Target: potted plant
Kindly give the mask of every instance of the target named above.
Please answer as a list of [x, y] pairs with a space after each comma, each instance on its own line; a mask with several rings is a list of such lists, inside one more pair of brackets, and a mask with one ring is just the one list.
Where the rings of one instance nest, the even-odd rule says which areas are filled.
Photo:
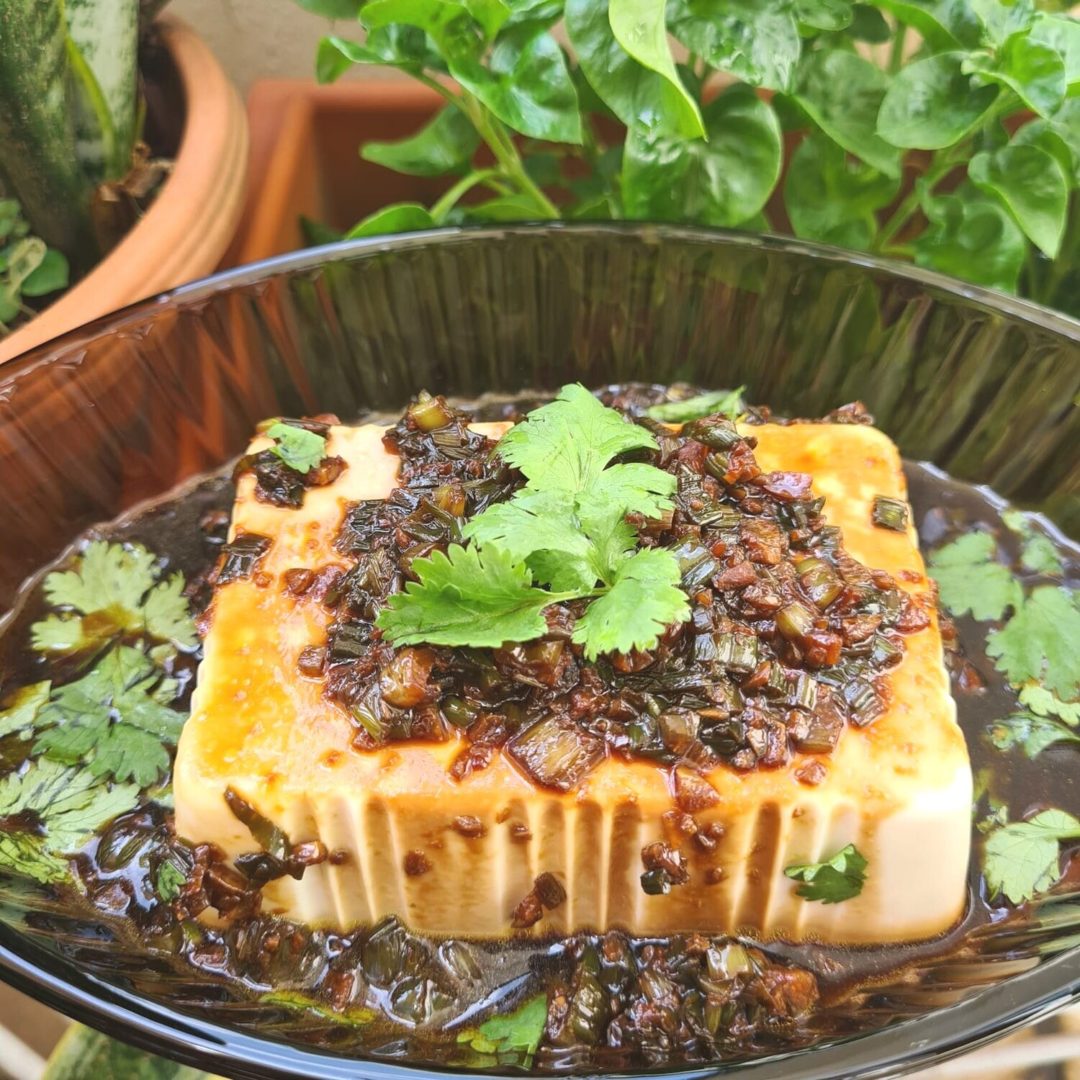
[[127, 303], [213, 270], [230, 242], [240, 212], [246, 163], [246, 120], [237, 95], [209, 50], [191, 30], [176, 20], [155, 20], [161, 0], [0, 0], [0, 19], [5, 43], [0, 52], [0, 343], [0, 362]]
[[[402, 185], [442, 178], [435, 198], [399, 197], [368, 212], [348, 235], [398, 231], [454, 222], [565, 218], [645, 219], [777, 231], [901, 258], [1080, 313], [1080, 98], [1080, 22], [1059, 11], [1038, 10], [1029, 0], [1008, 4], [994, 0], [871, 0], [785, 0], [771, 5], [744, 0], [531, 0], [478, 4], [446, 0], [302, 0], [304, 8], [360, 20], [356, 37], [328, 36], [319, 47], [318, 77], [328, 83], [352, 67], [388, 66], [412, 76], [440, 106], [429, 123], [404, 140], [367, 142], [360, 150], [367, 162], [402, 174]], [[287, 211], [309, 213], [310, 205], [297, 197]]]

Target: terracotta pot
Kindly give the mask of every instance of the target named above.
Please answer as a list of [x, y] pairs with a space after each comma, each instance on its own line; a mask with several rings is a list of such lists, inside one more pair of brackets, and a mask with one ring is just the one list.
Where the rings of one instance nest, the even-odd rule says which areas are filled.
[[228, 257], [231, 262], [242, 264], [307, 246], [300, 227], [301, 215], [343, 231], [368, 214], [389, 203], [407, 201], [432, 202], [446, 186], [446, 179], [404, 176], [361, 159], [359, 145], [372, 140], [395, 140], [419, 129], [443, 102], [437, 93], [411, 80], [384, 78], [322, 86], [303, 80], [265, 80], [254, 83], [248, 98], [248, 116], [251, 130], [250, 183], [242, 222]]
[[[175, 72], [173, 84], [160, 87], [162, 101], [157, 126], [166, 128], [180, 116], [184, 119], [173, 171], [143, 218], [93, 271], [25, 326], [0, 341], [0, 362], [132, 302], [206, 274], [216, 268], [233, 237], [242, 210], [248, 146], [247, 122], [241, 101], [213, 54], [201, 39], [184, 23], [169, 17], [159, 22], [161, 43]], [[151, 101], [151, 118], [159, 105]]]

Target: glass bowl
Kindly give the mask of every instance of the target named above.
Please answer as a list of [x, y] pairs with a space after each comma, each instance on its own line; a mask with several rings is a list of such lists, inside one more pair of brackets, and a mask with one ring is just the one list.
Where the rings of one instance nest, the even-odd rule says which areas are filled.
[[[791, 415], [815, 415], [860, 398], [908, 458], [932, 462], [958, 478], [987, 485], [1016, 504], [1045, 513], [1067, 536], [1080, 537], [1080, 323], [1010, 297], [864, 256], [777, 238], [676, 228], [548, 225], [431, 232], [313, 249], [225, 273], [126, 309], [36, 350], [0, 369], [0, 618], [16, 604], [21, 585], [90, 525], [110, 520], [241, 453], [256, 422], [268, 416], [397, 409], [419, 388], [454, 395], [629, 381], [747, 387], [747, 396]], [[0, 887], [0, 976], [24, 991], [119, 1038], [214, 1072], [238, 1077], [415, 1078], [435, 1071], [371, 1057], [356, 1061], [305, 1046], [298, 1022], [269, 1007], [190, 984], [166, 959], [125, 951], [105, 928], [57, 907], [41, 889]], [[889, 1026], [785, 1055], [665, 1075], [706, 1076], [735, 1071], [761, 1078], [885, 1076], [928, 1065], [1032, 1022], [1080, 994], [1080, 905], [1064, 901], [1022, 933], [1003, 933], [993, 948], [883, 989], [871, 999]]]

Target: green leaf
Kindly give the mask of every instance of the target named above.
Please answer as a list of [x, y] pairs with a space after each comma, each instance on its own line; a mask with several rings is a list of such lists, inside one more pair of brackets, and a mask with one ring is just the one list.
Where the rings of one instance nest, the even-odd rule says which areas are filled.
[[867, 861], [853, 844], [848, 844], [828, 860], [816, 863], [793, 865], [786, 868], [784, 872], [787, 877], [804, 883], [796, 890], [796, 895], [808, 900], [826, 903], [839, 903], [859, 895], [865, 882]]
[[422, 643], [497, 648], [508, 642], [524, 642], [541, 636], [548, 630], [541, 611], [562, 597], [533, 587], [528, 569], [494, 546], [482, 553], [475, 547], [450, 546], [446, 554], [436, 551], [429, 558], [414, 560], [412, 567], [419, 581], [406, 583], [405, 591], [392, 596], [377, 618], [377, 624], [395, 645]]
[[16, 291], [21, 291], [24, 283], [42, 264], [47, 253], [46, 243], [37, 237], [29, 236], [17, 241], [8, 249], [6, 270], [9, 285]]
[[989, 730], [991, 741], [996, 748], [1002, 750], [1020, 747], [1028, 758], [1033, 759], [1050, 746], [1064, 742], [1080, 743], [1080, 736], [1061, 721], [1050, 717], [1041, 717], [1026, 713], [1017, 713], [990, 726]]
[[48, 604], [73, 610], [58, 616], [50, 616], [32, 625], [32, 642], [35, 650], [52, 652], [71, 652], [93, 647], [121, 633], [144, 633], [168, 641], [181, 648], [193, 648], [197, 639], [188, 604], [182, 593], [184, 584], [182, 576], [177, 575], [166, 582], [157, 582], [159, 571], [156, 557], [141, 546], [91, 541], [71, 570], [51, 572], [45, 579], [43, 593]]
[[368, 216], [351, 228], [345, 235], [345, 239], [356, 239], [364, 237], [419, 231], [435, 227], [436, 224], [427, 208], [415, 203], [400, 203], [386, 206]]
[[534, 490], [560, 491], [575, 495], [590, 488], [610, 462], [620, 454], [639, 449], [656, 449], [656, 439], [643, 427], [628, 421], [617, 411], [606, 408], [580, 384], [570, 384], [563, 387], [555, 400], [529, 413], [525, 420], [506, 431], [496, 450], [506, 462], [521, 471]]
[[689, 619], [689, 602], [685, 593], [677, 587], [681, 574], [677, 561], [670, 551], [656, 548], [639, 550], [620, 565], [613, 585], [606, 593], [593, 601], [574, 627], [573, 642], [584, 645], [585, 659], [594, 660], [601, 654], [612, 652], [627, 653], [635, 649], [651, 649], [668, 625]]
[[512, 1055], [526, 1068], [530, 1067], [542, 1037], [547, 1017], [547, 995], [540, 994], [529, 999], [517, 1009], [508, 1014], [491, 1017], [477, 1028], [469, 1028], [457, 1034], [456, 1042], [469, 1045], [478, 1053], [498, 1056], [500, 1063], [506, 1055]]
[[974, 47], [979, 44], [983, 31], [982, 25], [966, 0], [877, 0], [877, 6], [890, 13], [900, 22], [915, 29], [932, 47], [934, 51], [944, 51], [963, 45]]
[[677, 107], [678, 115], [675, 130], [687, 136], [704, 136], [705, 126], [697, 104], [680, 80], [668, 42], [665, 13], [666, 0], [608, 0], [608, 17], [613, 35], [620, 46], [633, 59], [662, 78], [674, 90], [675, 95], [668, 103]]
[[1009, 529], [1019, 535], [1022, 542], [1020, 562], [1023, 568], [1032, 572], [1050, 576], [1061, 577], [1064, 573], [1064, 566], [1057, 549], [1051, 540], [1044, 534], [1035, 530], [1032, 520], [1023, 511], [1009, 510], [1002, 513], [1002, 520]]
[[900, 153], [881, 137], [884, 133], [877, 130], [879, 110], [892, 92], [887, 75], [872, 63], [851, 52], [838, 49], [822, 49], [805, 57], [797, 74], [794, 98], [821, 130], [846, 150], [888, 176], [897, 177], [900, 171]]
[[1024, 687], [1019, 694], [1020, 701], [1031, 712], [1039, 716], [1053, 716], [1074, 727], [1080, 725], [1080, 701], [1069, 703], [1064, 702], [1044, 687], [1033, 683]]
[[977, 620], [994, 620], [1002, 618], [1008, 609], [1017, 609], [1023, 600], [1022, 588], [1009, 568], [996, 560], [997, 543], [989, 533], [971, 532], [932, 552], [928, 561], [928, 573], [938, 583], [940, 602], [953, 615], [969, 614]]
[[1050, 888], [1059, 877], [1059, 842], [1080, 837], [1080, 820], [1060, 810], [1046, 810], [1025, 821], [1011, 823], [991, 832], [986, 839], [984, 855], [984, 875], [991, 895], [1004, 894], [1013, 904], [1018, 904]]
[[853, 19], [848, 32], [854, 39], [874, 44], [881, 44], [890, 40], [893, 30], [879, 10], [867, 3], [856, 3], [853, 8]]
[[1032, 41], [1026, 34], [1013, 34], [995, 57], [981, 53], [972, 54], [963, 64], [963, 72], [976, 75], [982, 80], [1000, 84], [1014, 91], [1029, 108], [1045, 116], [1049, 115], [1059, 107], [1064, 99], [1066, 90], [1065, 70], [1062, 58], [1052, 47]]
[[314, 14], [330, 19], [357, 19], [364, 0], [294, 0], [300, 7]]
[[867, 249], [877, 231], [876, 211], [888, 205], [895, 198], [899, 185], [898, 178], [887, 176], [847, 154], [844, 149], [821, 134], [813, 134], [802, 141], [790, 162], [784, 189], [785, 205], [796, 235], [803, 238], [859, 249]]
[[829, 32], [838, 32], [850, 26], [854, 16], [851, 0], [794, 0], [794, 11], [800, 24], [811, 29]]
[[165, 704], [176, 696], [176, 683], [162, 677], [150, 660], [141, 651], [122, 645], [110, 651], [83, 678], [56, 689], [35, 722], [38, 732], [33, 751], [66, 764], [86, 763], [86, 772], [95, 777], [109, 776], [118, 780], [134, 779], [141, 787], [153, 783], [169, 766], [169, 757], [163, 743], [176, 744], [185, 717]]
[[669, 0], [667, 10], [669, 31], [685, 46], [702, 57], [705, 63], [749, 84], [782, 91], [789, 89], [801, 49], [801, 41], [794, 15], [783, 7], [757, 3], [753, 0]]
[[622, 196], [627, 218], [666, 221], [687, 221], [716, 226], [735, 226], [761, 211], [779, 178], [782, 154], [782, 138], [776, 114], [746, 86], [736, 85], [727, 90], [705, 108], [704, 115], [708, 130], [708, 141], [681, 139], [632, 128], [627, 137], [623, 161]]
[[692, 136], [699, 132], [699, 120], [685, 108], [682, 92], [665, 78], [634, 60], [615, 39], [608, 18], [607, 0], [568, 0], [565, 9], [566, 30], [588, 84], [598, 96], [627, 127]]
[[987, 654], [996, 660], [998, 669], [1015, 685], [1034, 680], [1067, 702], [1080, 694], [1080, 596], [1057, 586], [1045, 585], [1035, 588], [1004, 627], [989, 634], [987, 640]]
[[1066, 14], [1053, 14], [1038, 11], [1029, 34], [1029, 41], [1051, 48], [1062, 58], [1066, 84], [1071, 87], [1080, 81], [1080, 21]]
[[1014, 132], [1010, 143], [1015, 146], [1036, 146], [1057, 160], [1071, 187], [1076, 184], [1077, 159], [1072, 148], [1063, 136], [1059, 126], [1051, 120], [1036, 118], [1024, 124]]
[[0, 711], [0, 738], [17, 731], [21, 731], [32, 727], [40, 711], [48, 700], [51, 683], [46, 681], [24, 686], [8, 699], [5, 710]]
[[[0, 819], [10, 819], [0, 833], [0, 866], [47, 883], [63, 880], [68, 876], [67, 862], [55, 856], [77, 853], [98, 829], [118, 815], [135, 807], [139, 789], [133, 785], [106, 785], [85, 770], [68, 768], [46, 759], [31, 763], [24, 771], [10, 773], [0, 780]], [[31, 814], [41, 824], [41, 831], [9, 823], [13, 819]]]
[[1066, 226], [1068, 203], [1068, 181], [1058, 160], [1037, 146], [1009, 145], [992, 152], [980, 152], [970, 161], [968, 172], [973, 183], [984, 192], [1000, 199], [1029, 238], [1050, 258], [1056, 258]]
[[468, 165], [480, 144], [480, 137], [462, 111], [455, 106], [449, 105], [436, 114], [435, 118], [416, 134], [395, 142], [368, 142], [361, 149], [361, 155], [364, 159], [404, 174], [420, 176], [436, 176], [461, 170]]
[[982, 41], [995, 47], [1002, 45], [1011, 36], [1029, 29], [1034, 17], [1034, 6], [1031, 0], [1013, 0], [1007, 3], [1000, 0], [965, 0], [983, 27]]
[[[495, 544], [515, 562], [523, 562], [536, 552], [557, 552], [560, 561], [575, 565], [575, 579], [585, 581], [585, 589], [594, 586], [599, 575], [593, 569], [589, 581], [591, 546], [587, 537], [583, 535], [574, 515], [574, 501], [561, 492], [539, 492], [526, 490], [517, 493], [511, 501], [494, 504], [465, 524], [462, 536], [481, 545]], [[553, 584], [550, 578], [538, 576], [538, 580]], [[583, 566], [585, 573], [577, 572]]]
[[958, 193], [941, 196], [923, 196], [922, 206], [931, 224], [915, 243], [915, 262], [919, 265], [956, 276], [977, 284], [1014, 292], [1029, 248], [1024, 235], [1011, 216], [998, 201], [981, 196], [971, 185], [963, 185]]
[[531, 137], [558, 142], [581, 143], [582, 135], [577, 96], [560, 46], [542, 26], [535, 23], [509, 24], [498, 34], [484, 63], [485, 42], [480, 32], [480, 25], [464, 5], [448, 0], [374, 0], [363, 9], [363, 22], [372, 31], [403, 23], [424, 31], [436, 44], [454, 78], [505, 123], [518, 132]]
[[271, 451], [289, 467], [302, 474], [306, 474], [321, 463], [326, 455], [326, 438], [318, 433], [290, 424], [276, 422], [267, 429], [266, 435], [274, 441]]
[[686, 423], [706, 416], [719, 415], [724, 416], [733, 421], [738, 419], [745, 410], [745, 402], [743, 397], [746, 387], [741, 386], [733, 390], [721, 390], [707, 393], [680, 400], [661, 403], [645, 409], [646, 416], [665, 423]]
[[333, 83], [354, 65], [380, 65], [399, 66], [407, 69], [419, 71], [421, 66], [409, 59], [401, 58], [397, 62], [365, 45], [347, 40], [335, 35], [330, 35], [320, 40], [316, 56], [316, 79], [321, 84]]
[[997, 85], [973, 86], [971, 77], [962, 70], [966, 54], [961, 52], [948, 52], [931, 56], [906, 66], [896, 75], [884, 96], [877, 119], [877, 134], [891, 145], [903, 148], [939, 149], [956, 143], [979, 123], [996, 100], [999, 92]]
[[70, 274], [68, 260], [61, 252], [54, 249], [48, 249], [37, 267], [21, 282], [21, 293], [27, 297], [40, 297], [68, 287]]
[[490, 222], [531, 221], [537, 219], [537, 205], [534, 198], [521, 194], [514, 194], [503, 196], [498, 196], [479, 203], [469, 205], [461, 208], [470, 222]]

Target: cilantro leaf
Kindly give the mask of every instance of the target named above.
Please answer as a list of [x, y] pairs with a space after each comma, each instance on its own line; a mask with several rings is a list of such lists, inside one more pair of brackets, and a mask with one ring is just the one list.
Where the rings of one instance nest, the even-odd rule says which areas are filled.
[[1026, 713], [1017, 713], [991, 725], [988, 729], [992, 743], [997, 749], [1006, 750], [1018, 747], [1022, 749], [1028, 758], [1034, 758], [1049, 746], [1063, 742], [1080, 743], [1080, 735], [1058, 719]]
[[1002, 514], [1002, 519], [1008, 528], [1021, 536], [1023, 542], [1021, 550], [1020, 563], [1025, 570], [1048, 576], [1061, 576], [1064, 571], [1063, 563], [1052, 541], [1042, 533], [1036, 532], [1028, 516], [1021, 511], [1015, 510], [1007, 510]]
[[1034, 684], [1029, 684], [1022, 688], [1019, 694], [1020, 701], [1033, 713], [1039, 716], [1055, 716], [1071, 726], [1080, 725], [1080, 701], [1069, 703], [1064, 702], [1044, 687]]
[[0, 737], [32, 727], [41, 709], [48, 700], [51, 683], [44, 681], [22, 687], [9, 699], [7, 708], [0, 712]]
[[859, 895], [865, 882], [867, 861], [853, 844], [848, 844], [828, 860], [822, 862], [789, 866], [783, 871], [787, 877], [804, 883], [796, 891], [797, 895], [805, 899], [825, 903], [838, 903]]
[[48, 603], [66, 610], [36, 622], [31, 629], [33, 647], [38, 651], [65, 653], [83, 651], [101, 645], [121, 634], [147, 634], [181, 648], [194, 648], [197, 638], [187, 599], [183, 596], [184, 578], [178, 574], [160, 583], [156, 557], [139, 545], [114, 544], [103, 541], [91, 541], [72, 569], [50, 573], [45, 580], [43, 590]]
[[987, 835], [984, 856], [984, 875], [991, 895], [1002, 894], [1014, 904], [1020, 903], [1051, 887], [1059, 876], [1059, 845], [1060, 841], [1080, 838], [1080, 820], [1060, 810], [1046, 810], [1025, 821], [1009, 823]]
[[306, 474], [321, 463], [325, 456], [326, 442], [325, 437], [302, 427], [276, 422], [266, 432], [267, 436], [274, 440], [275, 445], [270, 450], [288, 466], [301, 474]]
[[[76, 853], [100, 827], [137, 804], [138, 787], [134, 785], [106, 785], [82, 769], [68, 768], [47, 759], [34, 762], [22, 773], [12, 773], [0, 779], [0, 819], [10, 819], [0, 833], [0, 866], [45, 883], [63, 880], [68, 875], [67, 862], [57, 856]], [[12, 825], [10, 818], [31, 814], [40, 824], [41, 830]]]
[[1015, 608], [1021, 603], [1022, 593], [1020, 585], [1008, 567], [996, 561], [997, 543], [989, 533], [973, 532], [962, 536], [929, 555], [929, 573], [938, 584], [941, 603], [953, 615], [971, 614], [976, 620], [995, 620], [1001, 618], [1010, 607]]
[[[535, 552], [553, 552], [570, 561], [589, 563], [590, 545], [587, 537], [583, 535], [574, 518], [572, 502], [553, 492], [535, 492], [526, 490], [517, 493], [511, 501], [495, 504], [466, 523], [461, 534], [481, 546], [496, 545], [515, 562], [525, 561]], [[595, 584], [598, 575], [594, 572], [587, 588]]]
[[686, 593], [676, 587], [681, 576], [678, 564], [671, 552], [661, 549], [641, 549], [621, 565], [611, 589], [592, 602], [573, 630], [573, 641], [584, 644], [586, 659], [593, 660], [602, 653], [652, 648], [667, 625], [685, 620], [690, 616]]
[[606, 408], [580, 384], [565, 385], [555, 400], [529, 413], [525, 420], [506, 431], [498, 445], [498, 452], [503, 459], [523, 473], [533, 490], [562, 491], [576, 494], [588, 490], [610, 462], [621, 453], [638, 449], [655, 449], [657, 445], [653, 436], [644, 428], [627, 420], [615, 410]]
[[176, 696], [176, 683], [164, 678], [141, 651], [122, 645], [105, 654], [87, 675], [54, 691], [48, 704], [41, 709], [36, 722], [39, 732], [33, 750], [55, 761], [71, 764], [85, 762], [90, 776], [136, 781], [141, 787], [153, 783], [169, 766], [169, 755], [163, 743], [176, 744], [185, 718], [165, 703]]
[[591, 660], [606, 651], [651, 647], [666, 624], [688, 618], [688, 597], [676, 587], [681, 577], [673, 555], [660, 549], [636, 552], [638, 536], [626, 517], [632, 513], [653, 517], [671, 508], [677, 480], [649, 463], [610, 463], [619, 453], [656, 446], [652, 435], [601, 404], [580, 385], [568, 385], [555, 401], [538, 409], [504, 435], [497, 452], [525, 474], [528, 483], [507, 502], [495, 504], [465, 524], [461, 535], [472, 544], [413, 563], [419, 580], [391, 599], [376, 621], [394, 644], [428, 643], [481, 647], [530, 640], [546, 632], [542, 608], [565, 599], [592, 599], [575, 636]]
[[420, 643], [498, 647], [508, 642], [528, 641], [546, 633], [547, 627], [541, 611], [564, 597], [534, 587], [528, 568], [494, 545], [482, 552], [476, 547], [450, 546], [446, 554], [436, 551], [428, 558], [415, 560], [412, 565], [419, 581], [406, 583], [405, 592], [393, 595], [375, 622], [397, 644]]
[[542, 994], [533, 997], [509, 1014], [491, 1017], [477, 1028], [471, 1028], [459, 1033], [456, 1040], [460, 1044], [467, 1044], [478, 1053], [499, 1056], [500, 1060], [505, 1056], [512, 1056], [526, 1067], [530, 1066], [543, 1034], [547, 1018], [547, 996]]
[[997, 666], [1014, 685], [1033, 680], [1066, 701], [1080, 695], [1080, 597], [1063, 588], [1045, 584], [1036, 588], [1018, 606], [1015, 614], [1002, 629], [993, 631], [987, 636], [987, 654], [997, 661]]
[[742, 385], [736, 389], [710, 392], [679, 401], [664, 402], [645, 409], [645, 415], [660, 422], [671, 423], [685, 423], [707, 416], [720, 415], [734, 421], [745, 412], [745, 403], [743, 397], [746, 387]]

